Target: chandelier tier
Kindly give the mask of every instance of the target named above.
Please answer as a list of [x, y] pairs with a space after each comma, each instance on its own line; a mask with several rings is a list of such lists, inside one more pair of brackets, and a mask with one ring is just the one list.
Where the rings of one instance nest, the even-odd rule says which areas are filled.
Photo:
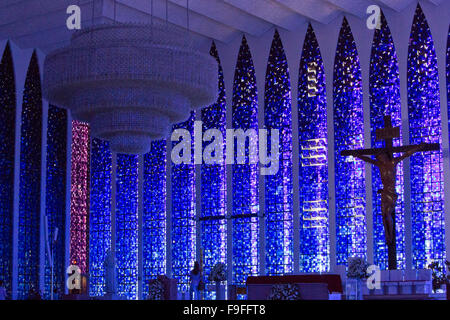
[[162, 23], [142, 24], [129, 24], [115, 23], [89, 27], [74, 33], [69, 46], [54, 51], [46, 57], [44, 65], [44, 94], [49, 102], [70, 109], [74, 119], [90, 123], [93, 136], [110, 141], [111, 150], [120, 153], [142, 154], [149, 151], [151, 140], [165, 138], [172, 124], [186, 120], [189, 116], [191, 110], [214, 103], [217, 95], [217, 62], [212, 56], [197, 51], [186, 30]]

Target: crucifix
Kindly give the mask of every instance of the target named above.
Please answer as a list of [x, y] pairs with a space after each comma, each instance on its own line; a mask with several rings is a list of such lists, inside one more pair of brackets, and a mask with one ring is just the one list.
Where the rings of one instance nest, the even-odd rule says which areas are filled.
[[[381, 207], [386, 243], [388, 250], [388, 262], [389, 270], [397, 270], [396, 245], [395, 210], [396, 201], [398, 196], [395, 189], [396, 179], [396, 167], [398, 163], [418, 152], [437, 150], [440, 149], [439, 143], [422, 143], [418, 145], [399, 146], [393, 147], [393, 139], [400, 137], [400, 127], [392, 127], [391, 116], [384, 116], [385, 128], [376, 129], [376, 141], [384, 140], [385, 148], [377, 148], [353, 150], [342, 150], [341, 156], [352, 156], [376, 166], [379, 170], [383, 187], [384, 188], [377, 191], [381, 196]], [[400, 156], [394, 158], [394, 153], [404, 153]], [[374, 155], [375, 159], [370, 157]]]

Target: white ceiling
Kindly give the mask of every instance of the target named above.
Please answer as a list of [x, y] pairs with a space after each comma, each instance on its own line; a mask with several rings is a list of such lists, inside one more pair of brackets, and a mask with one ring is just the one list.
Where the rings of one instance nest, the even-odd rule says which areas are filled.
[[[376, 4], [383, 8], [389, 8], [396, 11], [401, 11], [416, 0], [166, 0], [153, 0], [153, 15], [154, 19], [166, 20], [166, 4], [168, 8], [168, 22], [183, 27], [187, 27], [187, 1], [189, 1], [189, 27], [198, 41], [210, 41], [211, 39], [227, 43], [244, 33], [257, 37], [262, 35], [273, 27], [293, 31], [310, 21], [327, 24], [344, 14], [363, 18], [367, 17], [366, 10], [369, 5]], [[98, 23], [116, 20], [122, 22], [149, 22], [151, 17], [151, 0], [116, 0], [115, 5], [113, 0], [0, 0], [0, 39], [11, 39], [24, 48], [38, 47], [45, 52], [68, 43], [72, 32], [66, 28], [66, 9], [69, 5], [76, 4], [81, 7], [82, 27], [90, 25], [93, 20]], [[437, 5], [447, 0], [423, 0]]]

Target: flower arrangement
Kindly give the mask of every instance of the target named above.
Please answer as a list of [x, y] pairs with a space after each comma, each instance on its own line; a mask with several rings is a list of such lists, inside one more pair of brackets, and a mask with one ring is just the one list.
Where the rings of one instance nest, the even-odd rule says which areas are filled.
[[[434, 261], [428, 265], [428, 268], [432, 270], [432, 283], [433, 291], [435, 291], [440, 288], [443, 284], [450, 284], [450, 275], [446, 275], [445, 272], [445, 268], [440, 265], [438, 261]], [[445, 260], [445, 264], [449, 271], [450, 273], [450, 262]]]
[[208, 280], [212, 282], [221, 282], [226, 280], [226, 267], [224, 263], [220, 262], [218, 263], [216, 263], [211, 270], [210, 274], [208, 276]]
[[268, 297], [268, 300], [301, 300], [301, 297], [300, 292], [297, 286], [292, 284], [276, 284], [272, 286], [271, 292]]
[[164, 294], [165, 290], [163, 280], [160, 278], [156, 279], [154, 279], [150, 281], [149, 286], [149, 291], [148, 300], [164, 300]]
[[369, 276], [367, 273], [367, 269], [369, 265], [363, 258], [359, 257], [350, 257], [348, 260], [347, 276], [348, 278], [357, 279], [363, 279], [368, 277]]

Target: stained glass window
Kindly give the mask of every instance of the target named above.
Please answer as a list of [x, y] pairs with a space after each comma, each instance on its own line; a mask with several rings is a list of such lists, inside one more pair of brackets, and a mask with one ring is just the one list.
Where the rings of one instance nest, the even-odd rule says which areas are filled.
[[[384, 141], [376, 141], [376, 129], [385, 127], [383, 116], [387, 115], [391, 116], [392, 124], [395, 127], [401, 127], [400, 81], [399, 77], [398, 62], [393, 40], [386, 19], [382, 13], [380, 29], [375, 29], [371, 54], [369, 86], [370, 94], [370, 104], [371, 138], [372, 147], [384, 147]], [[383, 224], [381, 209], [381, 198], [378, 190], [383, 188], [378, 167], [372, 166], [373, 221], [374, 263], [382, 269], [388, 269], [388, 256]], [[396, 190], [398, 197], [395, 211], [396, 229], [397, 262], [398, 268], [405, 268], [405, 227], [404, 220], [403, 163], [398, 163], [397, 170]], [[394, 139], [394, 146], [401, 145], [402, 138], [401, 133], [399, 138]], [[399, 156], [399, 154], [394, 154], [394, 156]]]
[[119, 295], [127, 297], [129, 299], [137, 299], [138, 265], [138, 167], [138, 155], [117, 154], [117, 161], [116, 196], [116, 248], [117, 270], [117, 291]]
[[71, 158], [71, 210], [70, 233], [70, 264], [78, 266], [82, 272], [88, 272], [88, 223], [89, 201], [89, 158], [90, 154], [89, 135], [89, 128], [87, 124], [76, 121], [72, 121], [72, 135]]
[[[205, 275], [209, 274], [212, 268], [216, 263], [221, 262], [226, 263], [227, 247], [227, 236], [226, 209], [227, 200], [226, 195], [226, 167], [222, 158], [222, 163], [210, 164], [203, 162], [201, 169], [201, 227], [203, 258], [203, 271]], [[215, 44], [213, 42], [210, 53], [218, 61], [218, 99], [216, 103], [202, 110], [203, 134], [209, 129], [218, 129], [222, 133], [223, 139], [223, 145], [220, 146], [225, 154], [226, 120], [226, 107], [223, 71]], [[209, 299], [214, 299], [216, 293], [206, 292], [205, 298]], [[209, 141], [203, 143], [203, 151], [205, 151], [205, 147], [214, 142]]]
[[[265, 127], [268, 131], [267, 145], [269, 154], [271, 150], [271, 129], [278, 129], [280, 141], [279, 158], [279, 169], [274, 175], [265, 175], [265, 201], [266, 269], [268, 275], [280, 275], [293, 272], [293, 215], [292, 211], [293, 201], [292, 158], [292, 138], [291, 93], [288, 65], [279, 33], [275, 31], [267, 66], [265, 84]], [[273, 160], [270, 165], [274, 165]]]
[[340, 151], [348, 149], [359, 149], [364, 147], [364, 134], [361, 73], [358, 54], [351, 30], [345, 17], [340, 31], [335, 59], [333, 84], [335, 159], [336, 222], [336, 252], [338, 265], [346, 264], [348, 257], [355, 256], [366, 257], [365, 192], [365, 166], [364, 162], [353, 158], [340, 156]]
[[14, 186], [15, 133], [16, 111], [16, 106], [15, 83], [13, 61], [9, 43], [5, 47], [0, 64], [0, 142], [0, 239], [0, 279], [4, 281], [4, 285], [7, 290], [9, 298], [12, 284], [12, 252], [13, 248], [12, 239]]
[[[178, 279], [178, 289], [183, 292], [188, 292], [189, 288], [189, 271], [193, 268], [196, 257], [196, 209], [195, 186], [195, 166], [193, 163], [194, 151], [193, 153], [194, 145], [192, 138], [191, 143], [191, 162], [188, 164], [172, 164], [172, 261], [172, 272], [173, 278]], [[192, 111], [189, 119], [182, 123], [173, 126], [173, 130], [178, 129], [187, 129], [193, 138], [194, 130], [195, 111]], [[171, 143], [176, 146], [180, 141], [175, 141]]]
[[[447, 45], [447, 55], [446, 66], [447, 84], [447, 109], [450, 115], [450, 28], [449, 26]], [[449, 236], [448, 232], [446, 236], [449, 237], [450, 235]]]
[[42, 99], [39, 67], [36, 52], [33, 52], [28, 69], [25, 84], [23, 96], [20, 153], [19, 219], [18, 232], [18, 298], [23, 299], [27, 297], [29, 290], [33, 287], [37, 290], [39, 285], [40, 229], [41, 182], [41, 164], [42, 128]]
[[[410, 144], [418, 144], [422, 142], [431, 143], [442, 143], [439, 84], [437, 60], [431, 33], [424, 14], [419, 4], [414, 15], [408, 50], [407, 78], [408, 96], [409, 132]], [[411, 178], [411, 199], [413, 268], [425, 268], [431, 260], [438, 260], [442, 262], [445, 258], [444, 225], [443, 161], [442, 149], [438, 151], [416, 153], [411, 158], [410, 162]]]
[[101, 296], [105, 294], [105, 287], [106, 283], [104, 263], [107, 251], [111, 248], [111, 212], [112, 190], [112, 154], [109, 147], [109, 142], [94, 138], [91, 143], [90, 176], [90, 189], [89, 244], [89, 282], [90, 280], [89, 290], [91, 296]]
[[299, 165], [300, 245], [300, 271], [305, 272], [325, 272], [329, 270], [329, 256], [330, 252], [329, 241], [328, 181], [327, 145], [327, 110], [324, 65], [317, 40], [313, 28], [309, 24], [303, 47], [299, 70], [298, 95], [299, 158]]
[[[246, 160], [245, 164], [237, 164], [236, 147], [235, 143], [235, 164], [232, 165], [233, 219], [233, 229], [232, 233], [233, 241], [233, 262], [232, 267], [233, 279], [233, 283], [238, 284], [244, 284], [248, 275], [257, 275], [259, 271], [259, 241], [258, 237], [259, 233], [258, 217], [259, 211], [258, 178], [258, 164], [249, 164], [249, 143], [246, 141]], [[233, 129], [241, 129], [245, 131], [249, 129], [258, 130], [258, 104], [255, 71], [250, 51], [245, 36], [244, 36], [240, 47], [234, 77], [232, 107], [232, 125]]]
[[[50, 105], [48, 112], [47, 141], [46, 184], [46, 213], [48, 224], [48, 243], [53, 263], [53, 290], [63, 293], [65, 289], [65, 241], [66, 211], [66, 175], [67, 145], [67, 110]], [[46, 249], [45, 284], [44, 297], [50, 298], [52, 290], [52, 272], [48, 257], [48, 252]]]
[[152, 141], [150, 152], [144, 155], [143, 194], [143, 215], [142, 219], [143, 249], [143, 292], [145, 299], [149, 291], [149, 281], [160, 275], [166, 274], [166, 175], [166, 140], [160, 140], [158, 141]]

